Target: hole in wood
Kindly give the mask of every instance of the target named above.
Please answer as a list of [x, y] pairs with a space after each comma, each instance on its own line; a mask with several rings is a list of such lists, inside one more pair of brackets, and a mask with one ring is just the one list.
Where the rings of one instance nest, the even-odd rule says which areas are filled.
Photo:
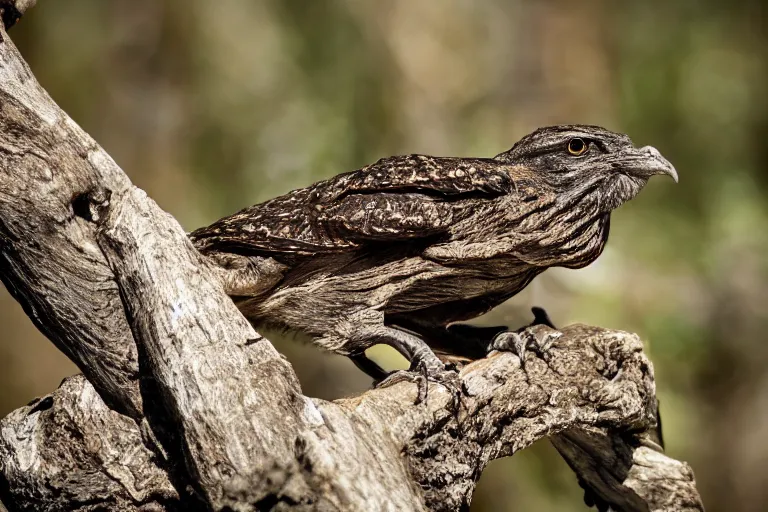
[[75, 196], [72, 200], [72, 207], [74, 215], [84, 219], [89, 222], [98, 222], [101, 217], [103, 217], [102, 213], [109, 204], [111, 193], [109, 190], [100, 189], [84, 192]]
[[91, 202], [89, 193], [84, 193], [76, 196], [72, 201], [72, 208], [75, 215], [84, 219], [90, 222], [93, 222], [93, 218], [90, 205]]

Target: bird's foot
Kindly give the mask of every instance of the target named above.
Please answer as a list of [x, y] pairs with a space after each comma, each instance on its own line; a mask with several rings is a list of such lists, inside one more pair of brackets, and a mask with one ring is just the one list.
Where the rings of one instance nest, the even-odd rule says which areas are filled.
[[550, 350], [554, 342], [563, 334], [550, 328], [537, 328], [527, 327], [519, 332], [513, 331], [505, 331], [498, 334], [493, 340], [491, 344], [489, 354], [498, 351], [508, 351], [517, 355], [520, 360], [521, 367], [525, 368], [526, 352], [531, 349], [536, 355], [545, 361], [550, 360]]
[[436, 363], [420, 361], [415, 364], [414, 369], [393, 371], [384, 379], [375, 385], [376, 389], [386, 387], [402, 382], [409, 382], [417, 384], [418, 390], [414, 405], [417, 405], [427, 400], [429, 393], [430, 382], [441, 385], [447, 389], [452, 396], [452, 402], [455, 409], [458, 405], [460, 398], [462, 386], [458, 373], [455, 369], [452, 364], [445, 365], [441, 363]]

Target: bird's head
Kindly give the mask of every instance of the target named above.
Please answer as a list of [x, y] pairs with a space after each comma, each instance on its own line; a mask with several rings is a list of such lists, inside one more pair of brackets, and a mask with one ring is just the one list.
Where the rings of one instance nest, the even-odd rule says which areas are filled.
[[515, 165], [521, 165], [537, 173], [537, 177], [560, 194], [564, 194], [563, 200], [586, 201], [597, 207], [600, 213], [607, 213], [634, 197], [653, 175], [668, 175], [677, 182], [678, 176], [674, 167], [652, 146], [636, 148], [628, 136], [610, 131], [600, 127], [584, 125], [562, 125], [541, 128], [524, 137], [509, 150], [496, 156], [496, 160]]
[[510, 197], [512, 206], [506, 210], [507, 222], [514, 226], [516, 237], [515, 255], [520, 259], [541, 267], [556, 266], [580, 268], [597, 258], [603, 249], [608, 237], [610, 212], [625, 202], [635, 197], [652, 175], [665, 174], [677, 181], [677, 171], [654, 147], [636, 148], [626, 135], [615, 133], [596, 126], [576, 125], [543, 127], [524, 137], [508, 151], [496, 156], [495, 160], [510, 166], [516, 193]]

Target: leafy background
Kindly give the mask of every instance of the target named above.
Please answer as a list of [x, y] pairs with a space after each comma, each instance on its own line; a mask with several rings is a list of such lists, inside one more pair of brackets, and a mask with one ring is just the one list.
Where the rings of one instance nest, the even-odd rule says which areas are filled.
[[[545, 305], [558, 324], [580, 322], [639, 332], [654, 362], [669, 454], [692, 464], [708, 511], [761, 511], [768, 500], [768, 222], [768, 49], [763, 1], [725, 3], [701, 0], [631, 2], [487, 0], [268, 0], [248, 2], [232, 0], [69, 0], [65, 2], [40, 1], [11, 33], [41, 83], [61, 106], [112, 154], [131, 177], [190, 231], [243, 207], [392, 154], [419, 153], [459, 156], [491, 156], [509, 148], [520, 136], [541, 125], [565, 122], [593, 123], [629, 133], [639, 145], [653, 144], [678, 167], [681, 184], [655, 178], [638, 198], [614, 213], [610, 245], [599, 261], [582, 271], [548, 271], [521, 294], [480, 322], [526, 322], [530, 305]], [[573, 475], [548, 444], [541, 443], [513, 458], [492, 463], [481, 479], [471, 510], [585, 510]], [[0, 416], [51, 390], [77, 369], [47, 342], [3, 289], [0, 300]], [[346, 361], [298, 342], [274, 339], [295, 365], [307, 394], [332, 398], [362, 391], [370, 383]], [[390, 366], [400, 364], [389, 352], [379, 350], [377, 357]]]

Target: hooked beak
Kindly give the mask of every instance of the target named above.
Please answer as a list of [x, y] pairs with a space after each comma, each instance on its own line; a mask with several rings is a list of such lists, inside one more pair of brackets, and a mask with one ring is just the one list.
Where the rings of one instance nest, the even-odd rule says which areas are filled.
[[646, 146], [635, 150], [635, 154], [631, 165], [627, 170], [630, 173], [646, 179], [653, 175], [669, 175], [677, 184], [678, 180], [677, 171], [671, 163], [663, 157], [657, 149], [651, 146]]

